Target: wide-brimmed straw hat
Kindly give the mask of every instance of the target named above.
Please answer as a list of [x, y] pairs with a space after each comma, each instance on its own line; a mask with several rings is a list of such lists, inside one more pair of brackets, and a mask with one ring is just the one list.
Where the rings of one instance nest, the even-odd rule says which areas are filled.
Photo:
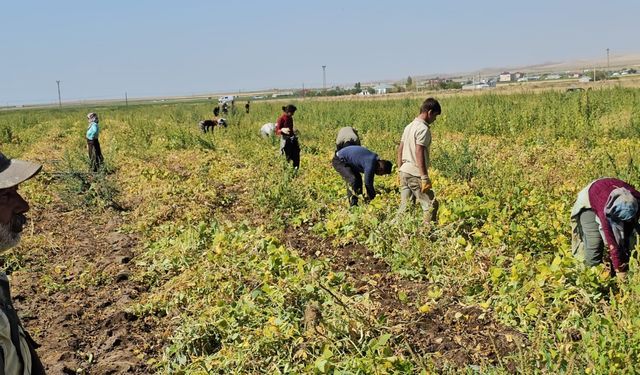
[[36, 175], [41, 169], [43, 165], [27, 161], [7, 158], [4, 154], [0, 153], [0, 189], [4, 189], [14, 187]]

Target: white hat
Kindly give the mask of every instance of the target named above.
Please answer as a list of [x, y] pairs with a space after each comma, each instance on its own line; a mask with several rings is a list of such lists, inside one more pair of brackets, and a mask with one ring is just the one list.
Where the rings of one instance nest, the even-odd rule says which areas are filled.
[[0, 152], [0, 189], [4, 189], [16, 186], [34, 176], [41, 170], [42, 165], [32, 162], [15, 159], [10, 159]]

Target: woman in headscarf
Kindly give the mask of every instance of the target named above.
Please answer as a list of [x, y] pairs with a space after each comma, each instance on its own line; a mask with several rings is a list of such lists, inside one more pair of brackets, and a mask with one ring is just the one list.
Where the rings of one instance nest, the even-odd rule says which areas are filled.
[[300, 148], [297, 136], [294, 130], [293, 116], [298, 108], [291, 104], [282, 107], [283, 113], [278, 119], [276, 124], [275, 133], [281, 137], [281, 151], [286, 157], [287, 161], [292, 161], [294, 169], [297, 171], [300, 163]]
[[88, 148], [88, 152], [90, 160], [91, 166], [91, 170], [96, 173], [103, 162], [103, 156], [101, 152], [100, 144], [98, 139], [99, 133], [99, 122], [98, 115], [92, 112], [87, 115], [87, 117], [89, 124], [87, 129], [86, 136]]
[[604, 262], [604, 249], [607, 248], [612, 267], [612, 271], [621, 279], [625, 279], [631, 251], [635, 248], [638, 232], [639, 207], [640, 193], [634, 187], [621, 180], [613, 178], [602, 178], [592, 182], [579, 193], [571, 213], [572, 231], [572, 250], [574, 255], [584, 260], [586, 265], [593, 266]]

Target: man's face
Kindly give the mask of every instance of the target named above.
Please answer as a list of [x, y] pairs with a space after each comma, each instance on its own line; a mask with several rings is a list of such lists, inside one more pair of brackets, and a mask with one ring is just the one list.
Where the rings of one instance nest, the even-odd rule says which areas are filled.
[[432, 111], [430, 109], [427, 113], [427, 115], [425, 121], [429, 124], [430, 124], [434, 123], [439, 115], [439, 113], [435, 113]]
[[0, 190], [0, 251], [6, 250], [17, 245], [20, 240], [20, 235], [26, 222], [26, 218], [24, 215], [29, 209], [28, 203], [19, 195], [17, 186]]

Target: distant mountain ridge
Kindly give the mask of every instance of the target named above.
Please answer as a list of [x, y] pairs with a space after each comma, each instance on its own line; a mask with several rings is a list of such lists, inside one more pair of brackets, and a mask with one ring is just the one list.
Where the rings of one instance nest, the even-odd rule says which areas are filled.
[[[503, 72], [545, 73], [572, 71], [581, 71], [585, 69], [606, 69], [607, 65], [606, 56], [597, 58], [585, 59], [580, 59], [562, 62], [552, 61], [536, 64], [521, 66], [487, 67], [475, 71], [467, 72], [430, 74], [417, 76], [413, 78], [420, 79], [426, 79], [439, 77], [443, 78], [473, 76], [484, 76], [497, 75]], [[611, 69], [631, 67], [640, 67], [640, 53], [630, 53], [626, 54], [611, 54], [609, 60], [609, 65]]]

